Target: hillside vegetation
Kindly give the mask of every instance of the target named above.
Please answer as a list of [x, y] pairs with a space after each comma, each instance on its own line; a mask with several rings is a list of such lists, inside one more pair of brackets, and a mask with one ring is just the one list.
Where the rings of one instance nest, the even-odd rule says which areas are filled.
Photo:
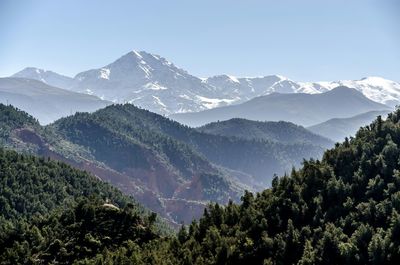
[[400, 111], [395, 111], [384, 122], [380, 117], [370, 125], [359, 130], [355, 138], [336, 145], [334, 149], [327, 151], [321, 161], [315, 160], [305, 161], [303, 168], [283, 177], [274, 179], [272, 188], [257, 194], [245, 193], [240, 205], [230, 203], [225, 208], [218, 205], [211, 206], [198, 223], [194, 223], [186, 230], [180, 232], [182, 248], [186, 259], [195, 264], [398, 264], [400, 260], [400, 214], [400, 168], [399, 164], [400, 124]]
[[[211, 204], [201, 218], [187, 227], [183, 227], [176, 236], [161, 237], [150, 229], [151, 220], [143, 221], [129, 217], [129, 213], [110, 207], [81, 203], [67, 213], [48, 219], [40, 219], [50, 226], [45, 226], [31, 222], [33, 233], [20, 232], [10, 240], [1, 242], [13, 242], [11, 246], [3, 256], [3, 262], [13, 261], [16, 257], [26, 257], [34, 262], [47, 261], [64, 263], [95, 264], [358, 264], [400, 264], [400, 167], [399, 162], [400, 148], [400, 110], [396, 110], [384, 122], [380, 116], [371, 125], [361, 128], [353, 139], [348, 139], [325, 152], [323, 159], [305, 161], [303, 167], [279, 178], [273, 180], [271, 188], [256, 194], [245, 192], [239, 205], [230, 201], [226, 206]], [[134, 227], [123, 235], [115, 224], [122, 218]], [[36, 249], [32, 243], [39, 239], [49, 244], [45, 247]], [[71, 242], [74, 246], [71, 251]]]
[[[158, 138], [163, 137], [167, 137], [186, 145], [198, 153], [203, 155], [206, 159], [215, 164], [232, 169], [244, 172], [253, 176], [259, 181], [265, 184], [269, 184], [274, 174], [283, 174], [285, 170], [290, 170], [293, 165], [299, 166], [303, 158], [318, 157], [322, 155], [324, 148], [317, 142], [313, 144], [301, 141], [293, 143], [288, 143], [284, 141], [266, 141], [262, 139], [242, 139], [235, 137], [231, 137], [200, 132], [159, 115], [136, 107], [130, 104], [111, 106], [93, 113], [90, 117], [95, 117], [100, 122], [116, 129], [118, 132], [129, 136], [152, 145], [159, 145]], [[54, 124], [57, 126], [65, 121], [65, 119], [61, 119]], [[250, 132], [252, 128], [244, 128]], [[68, 119], [73, 121], [73, 117]], [[324, 146], [328, 145], [325, 141]]]
[[[226, 204], [230, 199], [237, 202], [245, 189], [256, 191], [268, 186], [274, 174], [282, 174], [295, 166], [299, 166], [303, 158], [321, 157], [324, 149], [322, 140], [316, 136], [316, 142], [312, 144], [313, 134], [304, 141], [291, 143], [261, 139], [248, 139], [204, 133], [180, 124], [157, 114], [136, 107], [130, 104], [110, 106], [92, 113], [80, 113], [61, 119], [50, 125], [43, 127], [26, 114], [10, 106], [0, 105], [0, 116], [4, 117], [0, 124], [6, 133], [0, 138], [4, 145], [22, 152], [41, 155], [65, 162], [75, 167], [86, 170], [117, 187], [125, 193], [133, 196], [148, 208], [176, 223], [190, 223], [192, 219], [200, 216], [206, 204], [210, 201]], [[248, 131], [254, 130], [250, 125]]]
[[124, 195], [114, 187], [82, 171], [77, 170], [63, 163], [33, 156], [19, 154], [13, 151], [5, 150], [0, 148], [0, 264], [70, 264], [72, 260], [90, 257], [101, 251], [118, 246], [129, 238], [138, 244], [170, 232], [168, 226], [157, 218], [155, 214], [151, 214], [130, 197]]
[[259, 139], [261, 140], [277, 142], [289, 144], [298, 143], [305, 143], [329, 148], [333, 146], [333, 142], [327, 138], [323, 137], [308, 130], [301, 126], [288, 122], [283, 121], [273, 122], [263, 122], [247, 120], [245, 119], [235, 118], [225, 121], [220, 121], [207, 124], [198, 128], [198, 131], [216, 135], [231, 136], [247, 139]]

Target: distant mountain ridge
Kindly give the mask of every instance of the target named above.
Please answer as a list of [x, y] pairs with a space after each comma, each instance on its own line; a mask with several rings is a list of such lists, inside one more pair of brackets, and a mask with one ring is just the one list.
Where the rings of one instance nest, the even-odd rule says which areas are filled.
[[257, 97], [243, 103], [204, 111], [195, 113], [184, 113], [171, 115], [171, 117], [177, 121], [187, 125], [197, 127], [211, 122], [227, 120], [234, 118], [241, 118], [259, 121], [287, 121], [304, 126], [311, 126], [325, 121], [332, 118], [344, 118], [374, 110], [390, 110], [388, 106], [372, 101], [356, 90], [342, 86], [320, 94], [315, 94], [295, 93], [287, 94], [275, 93], [264, 96]]
[[52, 71], [48, 71], [41, 69], [32, 67], [28, 67], [18, 72], [11, 76], [13, 77], [20, 78], [24, 78], [37, 80], [47, 84], [51, 86], [54, 86], [60, 88], [68, 89], [72, 86], [74, 79], [70, 77], [59, 74]]
[[343, 141], [347, 137], [353, 136], [354, 137], [359, 128], [368, 124], [369, 124], [379, 116], [382, 116], [383, 119], [391, 111], [370, 111], [352, 117], [346, 118], [335, 118], [325, 121], [325, 122], [308, 127], [307, 129], [317, 134], [321, 135], [338, 142]]
[[306, 143], [326, 147], [328, 148], [333, 146], [333, 142], [329, 139], [314, 133], [301, 126], [288, 122], [283, 121], [273, 122], [262, 122], [249, 120], [238, 118], [234, 118], [226, 121], [214, 122], [197, 128], [197, 130], [210, 134], [229, 136], [233, 136], [246, 139], [257, 139], [269, 141], [281, 142], [290, 144], [297, 143]]
[[315, 93], [321, 93], [332, 89], [339, 86], [344, 86], [356, 89], [370, 99], [377, 102], [388, 105], [393, 107], [399, 104], [400, 100], [400, 83], [399, 83], [379, 77], [366, 77], [359, 80], [344, 80], [328, 82], [300, 83], [303, 90], [315, 91]]
[[0, 78], [0, 103], [6, 104], [10, 104], [27, 112], [37, 118], [41, 124], [48, 124], [60, 118], [73, 114], [78, 111], [83, 112], [91, 112], [111, 104], [111, 102], [102, 100], [97, 97], [92, 95], [82, 94], [52, 86], [37, 80], [24, 78]]
[[197, 77], [178, 67], [163, 57], [143, 51], [131, 51], [108, 65], [79, 73], [73, 78], [63, 76], [53, 72], [31, 67], [17, 73], [12, 77], [19, 77], [35, 79], [46, 83], [50, 85], [83, 93], [95, 95], [103, 99], [117, 103], [131, 103], [159, 114], [168, 115], [177, 113], [196, 112], [217, 107], [241, 103], [256, 97], [276, 93], [301, 93], [314, 94], [326, 92], [338, 86], [345, 86], [353, 88], [361, 92], [370, 99], [393, 107], [400, 102], [400, 84], [396, 82], [377, 77], [370, 77], [359, 80], [348, 80], [328, 82], [297, 82], [279, 75], [272, 75], [260, 77], [237, 77], [229, 75], [218, 75], [202, 79]]

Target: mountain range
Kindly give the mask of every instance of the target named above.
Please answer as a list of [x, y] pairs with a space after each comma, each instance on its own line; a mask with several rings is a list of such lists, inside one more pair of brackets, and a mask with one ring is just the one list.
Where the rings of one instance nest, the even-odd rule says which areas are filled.
[[293, 93], [288, 94], [274, 93], [264, 96], [257, 97], [243, 103], [192, 113], [183, 113], [171, 115], [171, 118], [189, 126], [200, 126], [210, 122], [221, 121], [236, 118], [241, 118], [262, 121], [288, 121], [299, 125], [310, 126], [320, 123], [332, 118], [344, 118], [375, 110], [390, 110], [389, 106], [378, 103], [367, 98], [360, 92], [355, 89], [341, 86], [326, 92], [317, 94]]
[[[6, 264], [132, 264], [400, 264], [400, 176], [399, 172], [400, 110], [389, 113], [398, 100], [398, 83], [375, 77], [352, 81], [297, 83], [280, 76], [241, 78], [225, 75], [202, 79], [193, 76], [157, 55], [133, 51], [104, 67], [83, 72], [72, 78], [50, 71], [28, 68], [9, 78], [0, 79], [0, 107], [0, 260]], [[175, 228], [184, 223], [176, 235], [171, 235], [165, 221]], [[351, 135], [356, 135], [336, 144], [328, 138], [338, 141]]]
[[[109, 182], [127, 194], [132, 195], [142, 204], [174, 223], [189, 222], [195, 217], [199, 217], [209, 201], [225, 203], [229, 200], [238, 201], [243, 190], [259, 190], [269, 185], [274, 175], [290, 171], [293, 166], [299, 167], [304, 158], [320, 157], [325, 149], [333, 146], [333, 142], [307, 131], [303, 128], [289, 123], [279, 123], [280, 130], [287, 131], [285, 138], [248, 138], [209, 134], [183, 125], [157, 114], [136, 107], [130, 104], [109, 106], [92, 113], [79, 113], [59, 120], [47, 126], [42, 126], [31, 116], [10, 106], [0, 105], [0, 145], [22, 152], [36, 154], [63, 161], [75, 167], [89, 171], [105, 181]], [[274, 135], [273, 128], [264, 128], [265, 135]], [[295, 134], [304, 136], [295, 140]]]
[[326, 92], [338, 86], [345, 86], [356, 89], [372, 100], [393, 107], [400, 101], [400, 84], [396, 82], [377, 77], [369, 77], [358, 80], [348, 80], [328, 82], [296, 82], [279, 75], [272, 75], [260, 77], [247, 77], [241, 78], [228, 75], [220, 75], [207, 78], [199, 78], [178, 67], [163, 57], [143, 51], [131, 51], [108, 65], [79, 73], [73, 78], [64, 76], [51, 71], [47, 71], [31, 67], [25, 69], [12, 76], [35, 79], [56, 87], [97, 96], [102, 99], [118, 103], [131, 103], [154, 112], [165, 115], [180, 113], [201, 111], [217, 107], [241, 103], [256, 97], [276, 93], [299, 93], [316, 94]]
[[[298, 83], [281, 76], [270, 76], [250, 78], [238, 78], [228, 75], [200, 78], [191, 75], [160, 56], [142, 52], [132, 51], [106, 66], [79, 73], [73, 78], [34, 68], [26, 68], [12, 77], [0, 79], [1, 103], [14, 105], [39, 120], [40, 124], [18, 110], [3, 107], [0, 135], [2, 145], [23, 152], [38, 154], [60, 160], [90, 172], [115, 186], [174, 223], [189, 222], [200, 215], [208, 201], [224, 203], [230, 200], [237, 201], [244, 190], [256, 191], [270, 185], [273, 176], [290, 171], [293, 166], [299, 167], [304, 158], [320, 158], [324, 150], [333, 146], [333, 142], [329, 139], [333, 130], [323, 130], [326, 121], [335, 118], [343, 119], [373, 111], [390, 111], [392, 103], [398, 83], [376, 78], [368, 78], [360, 81], [329, 83]], [[356, 119], [355, 128], [365, 120]], [[304, 128], [321, 123], [321, 130], [316, 127]], [[202, 126], [198, 128], [191, 128], [176, 121], [193, 127]], [[371, 100], [373, 94], [376, 101]], [[384, 83], [384, 88], [378, 89]]]
[[[172, 234], [161, 219], [146, 210], [134, 200], [93, 176], [50, 158], [31, 156], [0, 148], [0, 253], [1, 263], [8, 264], [221, 264], [398, 264], [400, 260], [399, 248], [400, 214], [400, 178], [399, 174], [400, 110], [389, 114], [386, 120], [379, 117], [370, 124], [360, 129], [352, 139], [348, 139], [325, 152], [321, 160], [304, 160], [302, 168], [280, 177], [274, 177], [272, 187], [256, 194], [246, 191], [242, 194], [241, 203], [229, 202], [223, 206], [218, 203], [209, 204], [199, 219], [180, 229], [176, 234]], [[32, 129], [38, 124], [34, 119], [10, 106], [0, 105], [2, 125], [0, 131], [2, 136], [8, 133], [17, 134], [21, 131], [8, 131], [10, 126], [27, 125]], [[96, 120], [102, 119], [92, 114], [87, 114]]]

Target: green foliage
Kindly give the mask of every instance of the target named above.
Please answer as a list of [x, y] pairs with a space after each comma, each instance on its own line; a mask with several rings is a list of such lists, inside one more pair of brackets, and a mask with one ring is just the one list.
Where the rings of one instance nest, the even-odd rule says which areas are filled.
[[38, 121], [31, 116], [27, 113], [16, 108], [10, 105], [5, 105], [0, 103], [0, 124], [2, 125], [1, 130], [2, 133], [9, 132], [10, 130], [11, 129], [18, 128], [29, 125], [33, 125], [35, 126], [39, 124]]
[[[137, 157], [130, 158], [134, 154], [138, 154], [143, 145], [154, 150], [186, 177], [200, 171], [211, 173], [209, 161], [222, 166], [247, 173], [256, 177], [260, 182], [269, 183], [270, 177], [277, 172], [283, 173], [285, 169], [290, 169], [292, 165], [298, 166], [304, 157], [320, 157], [324, 149], [317, 145], [323, 142], [327, 146], [327, 140], [300, 129], [295, 125], [291, 125], [290, 136], [283, 136], [275, 141], [254, 138], [250, 139], [210, 134], [198, 131], [146, 110], [140, 109], [130, 104], [109, 106], [92, 114], [82, 113], [57, 121], [51, 127], [62, 134], [65, 138], [77, 144], [87, 146], [98, 160], [111, 162], [120, 167], [126, 165], [128, 161], [135, 165], [146, 165], [145, 161], [136, 161]], [[307, 140], [296, 141], [286, 139], [295, 137], [293, 131]], [[286, 132], [287, 126], [283, 125], [273, 129], [277, 135], [276, 131], [280, 129]], [[311, 144], [311, 138], [315, 143]]]
[[36, 263], [45, 264], [54, 263], [69, 264], [73, 261], [93, 257], [106, 250], [118, 248], [129, 241], [133, 244], [140, 245], [168, 233], [164, 225], [154, 214], [150, 214], [146, 211], [131, 198], [124, 195], [115, 188], [84, 172], [75, 169], [63, 163], [50, 160], [45, 158], [26, 155], [0, 148], [0, 264], [19, 264]]
[[399, 212], [400, 174], [399, 167], [400, 121], [400, 110], [390, 114], [386, 122], [379, 118], [369, 126], [361, 129], [353, 139], [348, 139], [331, 150], [327, 151], [321, 161], [305, 161], [302, 169], [292, 172], [290, 176], [274, 179], [272, 188], [255, 195], [247, 193], [243, 196], [241, 205], [230, 204], [222, 208], [218, 205], [211, 205], [202, 218], [190, 226], [189, 231], [180, 242], [191, 254], [191, 260], [195, 261], [201, 259], [208, 264], [400, 264]]
[[0, 103], [0, 143], [2, 146], [10, 144], [9, 140], [12, 136], [12, 131], [18, 128], [31, 127], [36, 127], [34, 128], [40, 127], [38, 121], [28, 114], [10, 105], [6, 106], [6, 105]]
[[[186, 199], [198, 201], [207, 200], [215, 200], [222, 203], [226, 203], [230, 197], [239, 201], [242, 188], [227, 179], [227, 174], [221, 171], [190, 146], [156, 130], [148, 130], [137, 118], [144, 112], [131, 105], [117, 105], [92, 113], [81, 113], [62, 119], [51, 125], [44, 127], [39, 125], [30, 127], [17, 122], [18, 115], [11, 115], [0, 123], [0, 127], [8, 126], [10, 134], [1, 139], [8, 143], [6, 146], [24, 153], [32, 153], [64, 161], [74, 166], [88, 170], [118, 187], [122, 187], [125, 193], [138, 195], [138, 199], [153, 210], [174, 221], [189, 220], [193, 214], [198, 215], [198, 210], [188, 213], [182, 213], [178, 206], [171, 215], [166, 212], [167, 205], [163, 204], [160, 199], [166, 198], [170, 200], [174, 194], [177, 199]], [[157, 119], [167, 120], [161, 116], [154, 114], [150, 115], [146, 113], [145, 123], [150, 123]], [[5, 116], [15, 112], [23, 118], [26, 114], [7, 106], [4, 113]], [[199, 189], [193, 183], [199, 183], [204, 187]], [[187, 190], [188, 185], [193, 190]]]
[[[105, 163], [118, 170], [122, 170], [127, 167], [135, 167], [148, 169], [152, 166], [146, 159], [145, 153], [149, 153], [148, 149], [152, 149], [167, 161], [181, 172], [183, 176], [187, 177], [208, 166], [206, 160], [200, 156], [188, 146], [158, 132], [149, 130], [136, 121], [136, 113], [140, 110], [130, 105], [118, 105], [103, 109], [92, 114], [84, 113], [79, 113], [71, 117], [61, 119], [55, 123], [52, 127], [65, 138], [72, 142], [89, 148], [96, 159]], [[129, 112], [130, 107], [134, 109], [134, 113]]]
[[[118, 204], [118, 208], [104, 202], [104, 196], [88, 198], [90, 194], [60, 208], [47, 207], [53, 211], [44, 210], [44, 214], [32, 215], [32, 210], [26, 210], [23, 197], [29, 194], [32, 184], [28, 181], [26, 187], [20, 189], [23, 195], [7, 197], [15, 185], [21, 185], [25, 182], [5, 181], [3, 185], [4, 194], [0, 203], [8, 214], [2, 215], [0, 230], [2, 248], [0, 259], [6, 264], [42, 263], [83, 264], [279, 264], [400, 264], [400, 109], [388, 116], [386, 122], [379, 118], [369, 126], [360, 129], [355, 138], [349, 139], [326, 152], [322, 160], [305, 160], [302, 168], [280, 178], [274, 178], [271, 188], [256, 194], [244, 192], [241, 204], [230, 202], [225, 206], [211, 204], [200, 219], [181, 229], [176, 236], [160, 236], [153, 227], [154, 216], [143, 217], [130, 209], [130, 204]], [[58, 165], [58, 163], [20, 155], [3, 151], [0, 162], [6, 165], [0, 168], [7, 180], [11, 176], [24, 176], [27, 169], [33, 168], [50, 175], [51, 170], [42, 170], [39, 165]], [[43, 184], [41, 189], [52, 195], [58, 189]], [[14, 174], [14, 164], [23, 169], [20, 174]], [[37, 162], [30, 164], [30, 159]]]
[[[194, 195], [206, 200], [214, 200], [225, 203], [230, 196], [239, 201], [240, 194], [233, 189], [223, 174], [216, 169], [204, 156], [200, 154], [189, 145], [155, 129], [148, 129], [152, 122], [165, 121], [174, 128], [176, 124], [161, 116], [137, 108], [129, 104], [125, 105], [114, 105], [91, 114], [87, 113], [78, 113], [73, 116], [61, 119], [47, 128], [68, 141], [85, 148], [93, 155], [94, 159], [121, 173], [130, 172], [147, 172], [143, 175], [155, 174], [160, 179], [158, 185], [162, 186], [161, 196], [170, 196], [176, 191], [176, 187], [187, 181], [192, 181], [194, 177], [198, 177], [204, 182], [201, 189]], [[176, 179], [170, 180], [168, 178], [162, 179], [162, 175], [166, 174], [166, 170]], [[211, 181], [222, 185], [213, 185]], [[182, 191], [178, 196], [184, 196]], [[221, 196], [215, 196], [216, 192]]]
[[129, 203], [136, 203], [131, 199], [123, 195], [120, 191], [92, 176], [85, 172], [77, 170], [63, 163], [39, 157], [24, 155], [11, 151], [0, 149], [0, 208], [1, 216], [7, 219], [13, 219], [21, 217], [29, 217], [35, 214], [42, 215], [47, 214], [57, 207], [66, 207], [73, 204], [80, 196], [87, 197], [94, 194], [104, 200], [109, 199], [118, 205], [122, 207]]
[[0, 259], [5, 263], [13, 264], [17, 263], [64, 264], [78, 263], [93, 258], [97, 258], [105, 253], [116, 250], [126, 245], [132, 246], [139, 250], [141, 245], [159, 238], [155, 232], [152, 221], [148, 219], [143, 219], [133, 208], [128, 205], [123, 209], [105, 203], [101, 200], [95, 199], [82, 199], [78, 204], [61, 211], [55, 211], [44, 217], [34, 219], [27, 223], [21, 221], [16, 223], [17, 231], [13, 231], [3, 235], [8, 245], [2, 246], [5, 250], [0, 252]]
[[298, 143], [305, 143], [317, 146], [330, 147], [334, 144], [332, 141], [319, 135], [315, 134], [301, 126], [288, 122], [283, 121], [271, 122], [273, 121], [265, 122], [248, 120], [240, 118], [234, 118], [226, 121], [213, 122], [205, 125], [198, 128], [199, 131], [211, 134], [227, 136], [233, 136], [246, 139], [258, 139], [289, 144]]

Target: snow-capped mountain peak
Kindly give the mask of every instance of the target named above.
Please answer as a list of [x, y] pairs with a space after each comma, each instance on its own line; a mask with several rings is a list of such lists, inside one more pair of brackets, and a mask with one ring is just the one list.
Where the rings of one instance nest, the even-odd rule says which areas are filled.
[[389, 87], [397, 84], [396, 83], [396, 82], [382, 78], [382, 77], [375, 76], [371, 76], [369, 77], [365, 77], [358, 81], [360, 83], [362, 83], [370, 85], [383, 87], [387, 89], [391, 88]]
[[34, 67], [27, 67], [13, 75], [12, 76], [12, 77], [21, 78], [25, 78], [37, 80], [50, 85], [62, 88], [67, 88], [71, 87], [73, 80], [71, 77], [64, 76], [54, 72]]
[[131, 52], [139, 58], [142, 59], [142, 56], [139, 54], [141, 53], [135, 50], [134, 50]]
[[42, 81], [42, 82], [46, 83], [46, 80], [44, 79], [44, 75], [55, 74], [57, 74], [51, 71], [46, 71], [46, 70], [34, 67], [27, 67], [13, 75], [12, 77], [17, 77], [28, 78]]
[[225, 95], [231, 95], [237, 98], [238, 96], [241, 100], [240, 101], [246, 100], [257, 96], [264, 95], [272, 93], [296, 93], [299, 86], [294, 82], [287, 78], [283, 76], [276, 75], [272, 75], [256, 77], [238, 77], [227, 75], [219, 75], [208, 78], [204, 82], [214, 87], [218, 91], [219, 91]]
[[365, 77], [359, 80], [344, 80], [328, 82], [300, 83], [301, 87], [309, 89], [311, 93], [320, 93], [325, 92], [334, 88], [338, 86], [344, 86], [356, 89], [362, 93], [368, 98], [377, 102], [392, 106], [399, 104], [400, 100], [400, 84], [396, 82], [379, 77], [375, 76]]
[[143, 51], [132, 50], [111, 63], [99, 68], [78, 73], [73, 79], [53, 72], [31, 67], [16, 73], [13, 77], [21, 77], [39, 80], [53, 86], [95, 95], [103, 99], [119, 103], [129, 102], [158, 113], [167, 114], [198, 111], [231, 104], [241, 103], [255, 97], [276, 93], [302, 93], [313, 94], [326, 92], [340, 86], [344, 86], [356, 89], [372, 100], [392, 106], [399, 104], [400, 100], [400, 84], [377, 76], [366, 77], [359, 80], [347, 80], [316, 82], [297, 82], [280, 75], [272, 75], [253, 77], [239, 77], [227, 74], [218, 75], [202, 79], [192, 75], [161, 56]]
[[229, 81], [235, 83], [240, 83], [240, 82], [235, 76], [229, 75], [225, 75], [227, 76]]
[[200, 79], [188, 73], [161, 56], [141, 51], [134, 50], [122, 56], [113, 62], [105, 66], [80, 73], [76, 75], [73, 90], [86, 93], [90, 93], [114, 102], [129, 102], [162, 114], [169, 114], [177, 112], [193, 111], [197, 111], [209, 108], [218, 104], [225, 105], [229, 103], [231, 98], [220, 97], [215, 88], [207, 84]]

